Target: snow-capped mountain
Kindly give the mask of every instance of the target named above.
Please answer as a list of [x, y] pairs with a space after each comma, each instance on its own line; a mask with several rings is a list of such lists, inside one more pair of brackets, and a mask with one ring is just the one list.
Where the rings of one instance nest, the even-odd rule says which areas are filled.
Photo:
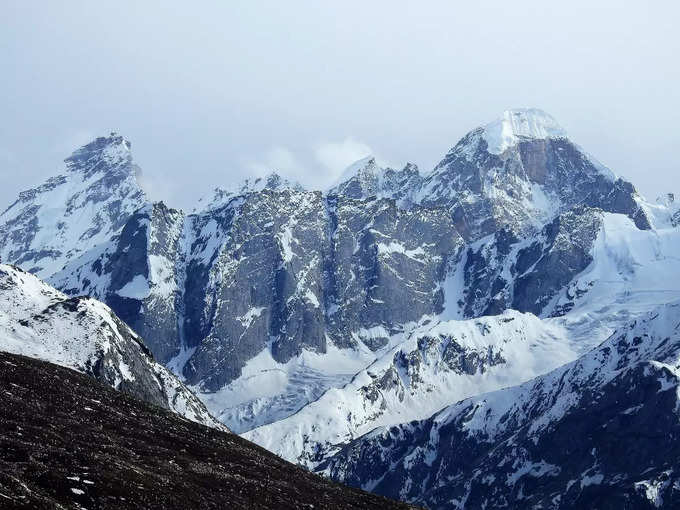
[[565, 130], [548, 114], [538, 109], [515, 109], [506, 111], [499, 119], [471, 131], [458, 142], [429, 174], [421, 177], [416, 167], [410, 164], [400, 171], [380, 167], [372, 156], [362, 159], [347, 169], [339, 182], [330, 190], [330, 194], [341, 194], [355, 198], [393, 198], [403, 207], [414, 203], [431, 207], [445, 207], [451, 211], [457, 230], [465, 239], [474, 241], [504, 228], [519, 236], [534, 233], [557, 215], [581, 205], [629, 215], [641, 229], [650, 227], [649, 220], [641, 206], [641, 201], [632, 185], [622, 180], [569, 139]]
[[389, 428], [380, 427], [351, 443], [322, 467], [323, 472], [335, 479], [379, 493], [438, 508], [676, 508], [680, 501], [677, 459], [680, 449], [680, 301], [663, 306], [617, 330], [608, 340], [579, 359], [522, 385], [480, 395], [454, 404], [426, 419]]
[[[660, 304], [680, 298], [680, 284], [666, 275], [678, 274], [679, 214], [677, 204], [669, 197], [653, 205], [642, 200], [630, 183], [624, 182], [573, 143], [550, 116], [537, 110], [510, 110], [496, 121], [469, 132], [431, 172], [422, 174], [412, 164], [399, 171], [383, 167], [370, 157], [353, 164], [329, 192], [307, 190], [275, 174], [232, 188], [219, 188], [189, 214], [126, 192], [132, 180], [111, 178], [108, 196], [132, 196], [105, 234], [81, 239], [76, 250], [62, 247], [59, 262], [39, 270], [51, 284], [70, 296], [87, 295], [103, 301], [142, 337], [157, 359], [181, 377], [206, 404], [212, 413], [239, 433], [263, 426], [253, 437], [263, 444], [278, 448], [262, 431], [273, 431], [270, 437], [285, 437], [300, 430], [310, 443], [303, 447], [294, 439], [285, 455], [313, 465], [371, 426], [427, 418], [438, 406], [504, 385], [516, 384], [574, 358], [603, 341], [615, 328]], [[472, 373], [432, 361], [443, 352], [446, 335], [427, 336], [422, 330], [461, 332], [476, 320], [492, 322], [494, 334], [479, 337], [479, 345], [455, 342], [484, 360], [477, 347], [485, 346], [508, 362], [487, 364]], [[33, 271], [39, 244], [25, 249], [14, 238], [27, 238], [37, 213], [18, 223], [13, 215], [0, 217], [0, 232], [9, 233], [0, 247], [3, 259]], [[100, 221], [82, 208], [77, 220], [58, 204], [79, 203], [89, 194], [78, 188], [74, 196], [50, 195], [52, 223], [85, 232]], [[135, 168], [127, 150], [124, 165], [106, 157], [88, 157], [96, 169], [81, 175], [119, 175], [120, 167]], [[513, 314], [512, 310], [535, 314], [539, 319], [497, 324], [483, 316]], [[96, 146], [117, 144], [115, 135], [89, 145], [73, 154], [96, 153]], [[394, 382], [389, 390], [372, 380], [370, 373]], [[523, 355], [513, 361], [506, 353], [514, 345]], [[327, 426], [310, 431], [316, 419], [326, 420]], [[527, 342], [529, 330], [546, 342]], [[414, 385], [408, 370], [417, 372], [423, 381]], [[553, 347], [559, 354], [553, 361], [544, 354]], [[415, 347], [417, 338], [427, 338], [428, 347]], [[416, 370], [411, 364], [411, 357], [424, 360]], [[512, 328], [521, 322], [529, 329], [521, 333]], [[41, 196], [37, 189], [21, 195]]]
[[193, 421], [216, 428], [225, 429], [208, 412], [202, 402], [167, 369], [153, 360], [142, 340], [105, 305], [91, 298], [83, 297], [70, 298], [46, 284], [33, 275], [14, 267], [2, 264], [0, 268], [0, 350], [44, 360], [81, 371], [112, 387], [145, 401], [173, 411]]
[[108, 239], [120, 230], [131, 214], [145, 203], [145, 195], [135, 179], [140, 170], [132, 161], [129, 141], [114, 132], [109, 137], [101, 137], [79, 149], [66, 159], [64, 172], [48, 180], [39, 187], [22, 192], [16, 201], [0, 214], [0, 261], [14, 263], [43, 278], [50, 276], [61, 269], [65, 263]]
[[175, 354], [180, 343], [179, 318], [182, 312], [182, 280], [184, 275], [177, 269], [184, 257], [183, 246], [185, 235], [185, 216], [182, 212], [167, 208], [163, 203], [148, 203], [130, 215], [119, 234], [70, 261], [62, 270], [48, 278], [48, 282], [70, 295], [88, 295], [103, 301], [115, 311], [117, 315], [141, 335], [158, 360], [164, 363]]
[[417, 203], [450, 208], [458, 230], [466, 239], [477, 240], [504, 227], [519, 236], [534, 232], [556, 215], [579, 205], [599, 208], [609, 212], [625, 214], [632, 218], [640, 229], [650, 228], [649, 221], [641, 207], [634, 186], [620, 179], [567, 138], [565, 131], [547, 113], [534, 109], [507, 110], [500, 119], [470, 132], [456, 145], [425, 179], [422, 187], [417, 193]]
[[[680, 273], [680, 260], [675, 255], [680, 249], [680, 231], [669, 224], [655, 230], [639, 230], [627, 216], [608, 213], [584, 212], [565, 234], [555, 227], [551, 242], [534, 251], [551, 263], [530, 261], [534, 269], [507, 279], [513, 287], [530, 287], [533, 281], [554, 282], [561, 274], [550, 274], [557, 267], [568, 268], [583, 256], [588, 257], [580, 271], [567, 272], [565, 281], [553, 284], [559, 290], [549, 299], [544, 319], [507, 310], [500, 315], [464, 320], [466, 303], [475, 303], [468, 295], [488, 300], [488, 290], [480, 281], [491, 287], [499, 274], [508, 277], [523, 258], [511, 250], [500, 253], [492, 242], [491, 248], [476, 242], [478, 252], [482, 253], [477, 270], [469, 261], [474, 256], [465, 254], [446, 283], [448, 296], [443, 314], [391, 339], [389, 345], [395, 345], [342, 388], [331, 390], [290, 417], [248, 432], [244, 436], [291, 460], [313, 467], [352, 438], [377, 426], [423, 419], [455, 399], [521, 382], [575, 358], [607, 337], [614, 329], [670, 299], [680, 299], [680, 282], [667, 276]], [[461, 370], [459, 364], [448, 365], [443, 345], [466, 360], [470, 351], [488, 362], [476, 370]], [[522, 246], [529, 247], [536, 241], [530, 238]], [[442, 321], [445, 315], [459, 320]], [[472, 282], [465, 281], [470, 275], [475, 275]], [[472, 317], [482, 315], [473, 309]], [[580, 244], [587, 239], [586, 250]], [[506, 287], [498, 286], [499, 295]]]

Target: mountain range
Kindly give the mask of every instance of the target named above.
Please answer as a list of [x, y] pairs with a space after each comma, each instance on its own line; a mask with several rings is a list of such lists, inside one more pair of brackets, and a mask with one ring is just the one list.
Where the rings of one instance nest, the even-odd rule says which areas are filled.
[[[24, 193], [0, 215], [0, 259], [42, 279], [46, 284], [12, 266], [1, 266], [8, 283], [2, 285], [5, 328], [32, 321], [3, 348], [93, 373], [95, 364], [112, 367], [101, 380], [114, 387], [126, 386], [127, 358], [104, 356], [98, 363], [83, 344], [60, 356], [25, 347], [46, 334], [43, 315], [71, 325], [71, 313], [111, 317], [126, 349], [134, 347], [157, 375], [164, 365], [167, 380], [197, 397], [221, 424], [290, 461], [352, 485], [433, 508], [599, 505], [600, 497], [626, 505], [671, 505], [677, 499], [668, 455], [674, 451], [673, 354], [677, 336], [672, 327], [680, 294], [680, 208], [671, 192], [653, 203], [574, 143], [552, 117], [537, 109], [506, 110], [497, 120], [467, 133], [431, 171], [423, 173], [411, 162], [400, 169], [384, 168], [371, 155], [350, 166], [330, 190], [310, 190], [277, 174], [214, 190], [189, 213], [149, 200], [136, 179], [141, 171], [133, 161], [130, 142], [116, 133], [94, 140], [67, 157], [62, 173]], [[651, 443], [640, 443], [639, 464], [631, 465], [611, 451], [596, 453], [610, 441], [639, 436], [643, 427], [653, 425], [663, 431], [649, 437], [670, 447], [651, 452]], [[15, 312], [11, 293], [28, 281], [35, 305]], [[559, 446], [570, 437], [570, 428], [581, 430], [575, 456], [565, 456]], [[618, 436], [593, 435], [615, 418]], [[655, 382], [668, 376], [656, 393]], [[626, 384], [642, 389], [628, 393]]]

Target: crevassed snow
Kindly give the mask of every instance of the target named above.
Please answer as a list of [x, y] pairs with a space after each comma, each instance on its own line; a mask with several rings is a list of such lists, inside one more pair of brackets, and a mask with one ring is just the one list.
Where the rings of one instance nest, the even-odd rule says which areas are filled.
[[592, 252], [593, 261], [583, 272], [576, 276], [567, 289], [554, 299], [555, 304], [565, 302], [567, 292], [581, 296], [574, 299], [575, 307], [564, 317], [549, 320], [560, 324], [569, 330], [576, 345], [581, 345], [581, 354], [593, 346], [593, 339], [603, 339], [616, 329], [630, 320], [666, 303], [680, 299], [680, 278], [673, 277], [680, 274], [680, 229], [671, 227], [649, 230], [639, 230], [626, 215], [604, 213], [602, 227], [594, 244]]
[[374, 358], [373, 353], [367, 349], [357, 351], [337, 348], [329, 341], [325, 355], [306, 350], [286, 363], [279, 363], [272, 357], [270, 347], [266, 348], [247, 362], [240, 377], [222, 389], [216, 392], [203, 392], [199, 386], [192, 388], [213, 414], [235, 432], [242, 432], [251, 428], [288, 417], [332, 387], [342, 386], [350, 380], [352, 376], [371, 362]]
[[[623, 371], [628, 370], [639, 361], [659, 360], [677, 368], [680, 364], [678, 342], [668, 342], [669, 338], [679, 339], [680, 333], [678, 318], [680, 314], [680, 301], [659, 307], [621, 328], [609, 339], [577, 360], [560, 367], [545, 375], [518, 386], [474, 397], [479, 409], [465, 425], [470, 432], [481, 431], [493, 437], [505, 421], [501, 418], [509, 413], [522, 416], [531, 408], [532, 414], [530, 433], [543, 429], [562, 417], [567, 410], [577, 405], [580, 399], [582, 387], [594, 388], [606, 384]], [[463, 402], [451, 406], [434, 417], [435, 423], [444, 424], [455, 417], [467, 404]], [[529, 402], [540, 398], [541, 410], [529, 407]], [[638, 345], [635, 339], [643, 337], [646, 341]], [[624, 346], [631, 346], [626, 350]]]
[[[610, 395], [605, 388], [612, 380], [627, 381], [627, 374], [635, 374], [642, 367], [647, 376], [666, 373], [670, 366], [674, 375], [674, 385], [665, 389], [675, 401], [676, 410], [680, 400], [677, 375], [680, 371], [680, 301], [659, 307], [621, 328], [606, 341], [580, 358], [523, 384], [479, 395], [448, 406], [424, 422], [403, 423], [397, 428], [378, 427], [361, 438], [379, 450], [383, 438], [405, 437], [397, 449], [390, 451], [392, 467], [400, 463], [408, 469], [412, 466], [414, 457], [429, 460], [433, 454], [441, 466], [446, 464], [453, 428], [457, 438], [459, 432], [492, 445], [499, 440], [511, 447], [518, 436], [539, 438], [542, 431], [550, 430], [570, 411], [583, 405], [581, 399], [585, 398], [587, 402], [603, 394]], [[507, 483], [511, 485], [522, 476], [552, 476], [560, 468], [541, 461], [527, 462], [522, 459], [520, 449], [512, 449], [499, 464], [513, 463], [514, 472], [508, 476]], [[662, 505], [660, 497], [671, 478], [669, 470], [650, 480], [640, 480], [635, 485], [654, 506]], [[608, 474], [599, 468], [595, 448], [591, 453], [595, 458], [593, 465], [567, 484], [568, 489], [578, 482], [581, 488], [603, 483]], [[406, 480], [417, 478], [406, 476]]]
[[[653, 231], [641, 231], [624, 215], [604, 214], [603, 225], [593, 248], [594, 262], [574, 279], [571, 289], [580, 288], [586, 292], [576, 302], [574, 309], [564, 317], [540, 319], [536, 318], [523, 325], [520, 336], [527, 335], [549, 340], [529, 343], [515, 342], [507, 343], [507, 339], [482, 337], [483, 343], [474, 343], [475, 335], [468, 336], [468, 346], [479, 349], [485, 346], [501, 346], [508, 363], [491, 369], [482, 377], [456, 374], [452, 382], [442, 382], [435, 377], [437, 389], [423, 398], [388, 400], [388, 408], [378, 420], [372, 419], [362, 424], [362, 417], [373, 413], [371, 406], [358, 389], [369, 380], [364, 378], [369, 371], [374, 377], [383, 374], [392, 363], [394, 351], [383, 355], [368, 368], [355, 376], [352, 383], [342, 388], [329, 389], [318, 401], [311, 403], [286, 420], [249, 432], [244, 435], [294, 461], [313, 445], [345, 441], [381, 423], [394, 423], [425, 417], [437, 409], [458, 399], [495, 388], [519, 383], [571, 360], [603, 341], [613, 330], [632, 318], [642, 315], [661, 303], [680, 298], [680, 282], [667, 278], [667, 274], [680, 274], [680, 232], [677, 228]], [[445, 294], [445, 312], [428, 325], [431, 335], [439, 335], [443, 330], [469, 327], [475, 321], [438, 321], [449, 319], [460, 319], [462, 315], [457, 303], [463, 288], [462, 271], [449, 271], [450, 276], [441, 284]], [[391, 336], [385, 328], [355, 332], [358, 340]], [[391, 338], [390, 347], [410, 352], [411, 347], [407, 335], [399, 339]], [[459, 269], [465, 265], [464, 254], [455, 267]], [[518, 346], [519, 351], [510, 350], [511, 345]], [[399, 374], [408, 382], [408, 374]], [[483, 322], [491, 318], [479, 318]]]
[[[517, 384], [574, 359], [606, 339], [614, 330], [633, 318], [642, 316], [659, 305], [680, 298], [680, 280], [668, 277], [680, 273], [680, 229], [672, 227], [645, 231], [640, 230], [624, 215], [604, 213], [602, 227], [593, 249], [594, 262], [574, 279], [570, 287], [572, 295], [577, 288], [585, 292], [575, 299], [574, 309], [564, 317], [526, 319], [513, 335], [487, 337], [468, 332], [465, 345], [471, 348], [499, 347], [507, 363], [490, 369], [483, 375], [456, 374], [433, 371], [423, 386], [435, 390], [421, 394], [416, 391], [402, 399], [389, 397], [385, 400], [386, 410], [376, 410], [361, 391], [367, 384], [385, 374], [390, 367], [394, 367], [394, 351], [389, 351], [356, 376], [345, 387], [330, 389], [318, 400], [309, 404], [287, 419], [244, 433], [245, 438], [253, 440], [290, 460], [313, 465], [309, 457], [316, 448], [332, 450], [333, 445], [342, 443], [379, 425], [395, 424], [425, 417], [438, 409], [466, 395], [471, 396], [496, 388]], [[435, 337], [446, 332], [463, 331], [476, 323], [484, 323], [492, 319], [484, 317], [475, 320], [439, 322], [443, 319], [462, 318], [457, 304], [463, 285], [460, 271], [449, 271], [450, 276], [441, 284], [445, 294], [445, 308], [442, 315], [423, 328]], [[394, 350], [413, 353], [415, 339], [423, 332], [417, 329], [391, 345]], [[382, 327], [377, 331], [367, 330], [360, 334], [367, 336], [390, 336]], [[410, 374], [397, 370], [398, 376], [408, 388]], [[460, 269], [465, 263], [465, 255], [455, 265]], [[514, 399], [505, 395], [509, 403]]]

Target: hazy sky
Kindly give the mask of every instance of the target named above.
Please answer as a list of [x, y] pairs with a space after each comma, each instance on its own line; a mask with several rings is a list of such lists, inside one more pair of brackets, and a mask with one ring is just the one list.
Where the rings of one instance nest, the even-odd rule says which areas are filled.
[[460, 137], [474, 127], [492, 120], [507, 108], [533, 106], [549, 111], [579, 144], [619, 174], [631, 180], [649, 198], [669, 190], [678, 191], [680, 121], [680, 1], [543, 1], [411, 2], [383, 1], [301, 2], [219, 2], [61, 1], [27, 2], [0, 0], [0, 210], [20, 192], [61, 171], [64, 157], [91, 138], [116, 130], [130, 139], [150, 197], [187, 208], [211, 188], [275, 169], [312, 187], [326, 187], [348, 163], [371, 152], [395, 166], [411, 161], [428, 172]]

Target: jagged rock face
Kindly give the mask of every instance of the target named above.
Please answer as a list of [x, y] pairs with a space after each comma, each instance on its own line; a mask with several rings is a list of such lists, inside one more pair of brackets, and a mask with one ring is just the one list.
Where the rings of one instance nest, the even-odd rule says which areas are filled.
[[72, 368], [92, 376], [103, 383], [152, 404], [175, 411], [189, 419], [214, 427], [223, 428], [208, 412], [203, 404], [163, 366], [154, 361], [141, 338], [101, 303], [91, 298], [79, 297], [69, 298], [30, 274], [12, 266], [0, 265], [0, 350], [31, 356]]
[[609, 340], [577, 361], [527, 383], [459, 402], [426, 420], [387, 429], [381, 427], [352, 443], [321, 468], [327, 475], [344, 482], [435, 508], [674, 508], [679, 504], [677, 458], [680, 453], [680, 419], [678, 400], [680, 385], [680, 303], [665, 306], [614, 334]]
[[285, 178], [274, 172], [273, 172], [264, 177], [246, 179], [238, 186], [228, 188], [216, 187], [210, 194], [199, 199], [197, 206], [192, 212], [198, 213], [221, 208], [228, 204], [232, 199], [249, 193], [258, 192], [266, 190], [271, 191], [305, 191], [305, 189], [300, 183]]
[[[520, 135], [515, 136], [513, 143], [494, 148], [489, 147], [489, 135], [496, 127], [491, 125], [472, 131], [460, 141], [425, 179], [416, 199], [423, 205], [442, 206], [450, 209], [457, 228], [467, 240], [476, 240], [504, 228], [519, 236], [534, 232], [554, 215], [582, 204], [610, 212], [626, 214], [642, 229], [650, 228], [649, 220], [636, 201], [636, 192], [631, 184], [615, 177], [612, 173], [587, 155], [561, 133], [543, 138], [536, 138]], [[530, 119], [535, 115], [521, 109], [510, 114]]]
[[324, 353], [328, 337], [338, 347], [354, 348], [360, 340], [374, 350], [386, 343], [386, 337], [361, 336], [361, 331], [379, 326], [390, 332], [425, 315], [441, 312], [443, 295], [437, 284], [444, 278], [447, 264], [463, 245], [446, 211], [416, 207], [406, 210], [397, 207], [393, 200], [354, 201], [345, 197], [325, 197], [319, 192], [266, 189], [230, 198], [225, 205], [187, 217], [158, 203], [135, 212], [119, 234], [108, 244], [78, 258], [50, 280], [71, 295], [87, 293], [103, 300], [144, 337], [156, 357], [166, 363], [182, 350], [193, 350], [183, 372], [190, 382], [214, 391], [238, 376], [247, 361], [268, 347], [276, 360], [284, 363], [305, 349]]
[[[408, 210], [399, 209], [392, 200], [357, 201], [330, 197], [329, 202], [332, 248], [328, 262], [331, 279], [329, 286], [329, 333], [336, 343], [348, 338], [360, 330], [381, 326], [389, 332], [400, 329], [400, 325], [420, 319], [423, 315], [440, 313], [444, 295], [438, 284], [444, 278], [447, 263], [456, 256], [462, 245], [462, 240], [453, 227], [449, 216], [442, 210], [415, 207]], [[372, 349], [385, 345], [387, 339], [373, 336], [370, 341], [362, 339]]]
[[191, 219], [192, 239], [186, 266], [185, 325], [188, 347], [198, 347], [183, 372], [191, 382], [202, 381], [207, 388], [218, 388], [239, 375], [243, 364], [270, 344], [274, 358], [285, 362], [305, 347], [320, 352], [325, 352], [324, 317], [322, 285], [324, 254], [328, 249], [327, 222], [323, 197], [318, 193], [264, 191], [237, 198], [215, 214], [199, 215]]
[[135, 180], [139, 169], [132, 161], [129, 142], [119, 135], [112, 134], [108, 137], [102, 137], [81, 148], [65, 161], [66, 166], [64, 174], [52, 178], [37, 188], [22, 192], [17, 201], [0, 215], [0, 260], [17, 264], [42, 277], [50, 276], [62, 268], [65, 263], [96, 245], [106, 241], [123, 226], [131, 214], [145, 203], [145, 195]]
[[486, 240], [468, 247], [461, 269], [464, 273], [464, 298], [461, 304], [464, 316], [473, 317], [496, 314], [508, 308], [536, 314], [561, 315], [570, 309], [569, 303], [562, 303], [558, 311], [550, 308], [551, 301], [581, 272], [592, 262], [592, 248], [602, 225], [601, 211], [586, 207], [578, 207], [557, 217], [534, 236], [520, 241], [511, 231], [502, 229]]
[[372, 157], [361, 160], [348, 169], [344, 179], [329, 192], [356, 198], [365, 198], [373, 196], [394, 198], [401, 207], [408, 207], [414, 203], [430, 207], [442, 207], [449, 210], [459, 233], [468, 241], [475, 241], [504, 229], [519, 237], [534, 234], [556, 215], [581, 205], [629, 216], [641, 230], [651, 228], [650, 220], [638, 203], [636, 191], [631, 184], [618, 178], [567, 138], [566, 134], [548, 114], [536, 109], [507, 110], [501, 119], [472, 131], [460, 140], [428, 175], [421, 177], [414, 165], [408, 165], [400, 172], [380, 167]]
[[188, 380], [216, 389], [238, 376], [244, 363], [269, 345], [276, 361], [286, 362], [304, 349], [325, 353], [327, 337], [338, 347], [355, 347], [358, 340], [364, 340], [371, 349], [381, 346], [387, 339], [354, 337], [359, 330], [380, 326], [390, 329], [441, 309], [442, 296], [436, 286], [443, 277], [448, 258], [456, 253], [461, 243], [444, 212], [418, 209], [406, 211], [397, 208], [393, 201], [380, 200], [365, 202], [323, 197], [320, 192], [257, 192], [238, 198], [218, 212], [193, 217], [191, 252], [187, 257], [184, 330], [196, 336], [186, 338], [188, 346], [197, 348], [184, 369]]
[[[409, 334], [426, 317], [462, 318], [501, 313], [510, 308], [547, 316], [565, 314], [590, 283], [585, 278], [576, 286], [575, 279], [592, 261], [593, 240], [599, 232], [602, 211], [616, 211], [632, 217], [640, 229], [649, 227], [632, 187], [614, 176], [570, 142], [552, 119], [537, 111], [510, 111], [499, 122], [469, 133], [429, 175], [422, 176], [412, 164], [399, 171], [380, 167], [372, 157], [358, 162], [329, 193], [312, 192], [274, 174], [230, 190], [218, 189], [192, 215], [147, 202], [133, 178], [137, 170], [130, 157], [128, 142], [117, 136], [100, 139], [76, 152], [67, 162], [68, 173], [27, 194], [2, 217], [0, 228], [11, 241], [1, 245], [0, 256], [42, 274], [56, 287], [73, 296], [85, 294], [103, 301], [143, 337], [156, 358], [205, 392], [216, 392], [240, 378], [250, 361], [262, 354], [273, 368], [301, 360], [304, 353], [326, 354], [337, 346], [366, 363], [383, 356], [396, 336]], [[290, 414], [353, 374], [337, 372], [326, 380], [317, 366], [310, 392], [288, 387], [280, 405]], [[215, 410], [222, 416], [242, 416], [248, 407], [250, 425], [270, 422], [255, 415], [278, 397], [265, 394], [263, 400], [230, 402]], [[46, 242], [40, 212], [46, 201], [67, 204], [50, 219], [55, 226]], [[74, 248], [54, 248], [51, 238], [60, 229], [70, 232], [82, 229]], [[74, 222], [69, 204], [80, 204], [79, 218], [86, 218], [91, 207], [91, 221]], [[39, 234], [26, 247], [20, 240], [37, 225]], [[42, 250], [54, 254], [48, 267], [36, 253]], [[101, 212], [118, 211], [108, 224]], [[305, 393], [305, 398], [287, 398], [291, 393]], [[366, 365], [351, 365], [355, 373]], [[272, 413], [279, 420], [284, 411]]]

